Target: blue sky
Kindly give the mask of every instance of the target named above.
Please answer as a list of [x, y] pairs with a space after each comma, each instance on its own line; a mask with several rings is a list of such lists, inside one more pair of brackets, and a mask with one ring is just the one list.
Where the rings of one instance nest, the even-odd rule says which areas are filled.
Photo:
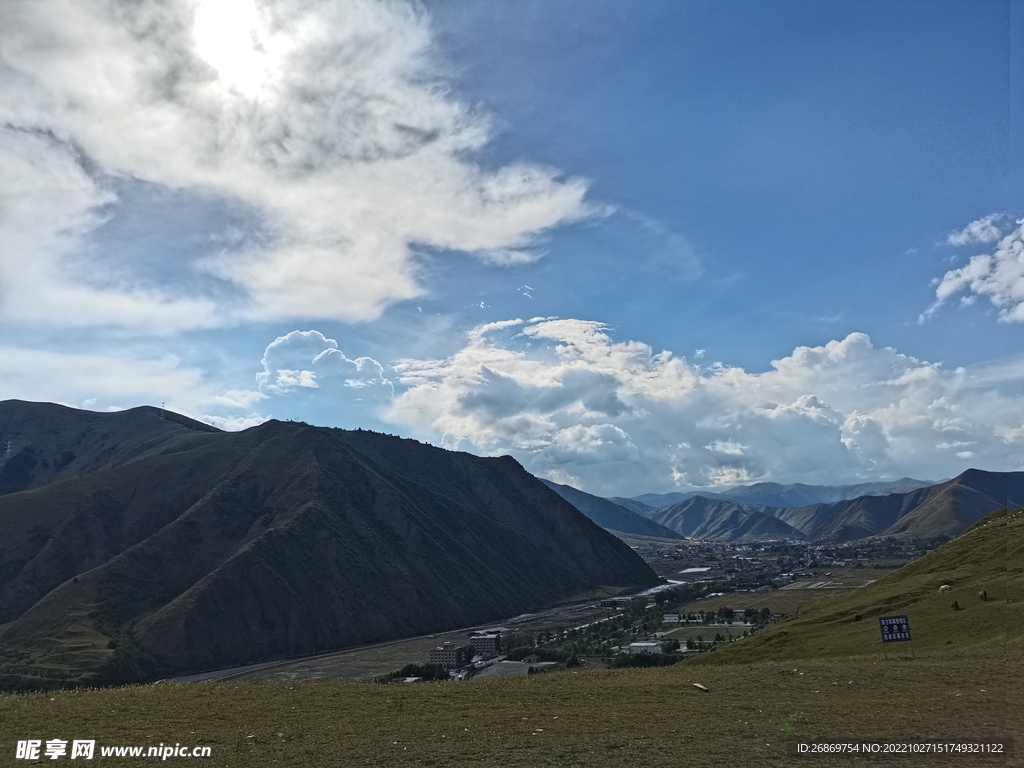
[[941, 480], [967, 468], [1024, 469], [1024, 233], [1024, 13], [1019, 2], [692, 3], [559, 2], [298, 3], [291, 0], [75, 5], [28, 1], [6, 4], [0, 34], [0, 194], [0, 398], [46, 399], [102, 410], [156, 402], [230, 429], [284, 417], [325, 425], [374, 428], [480, 454], [511, 453], [534, 473], [608, 495], [765, 480], [827, 483], [912, 476]]

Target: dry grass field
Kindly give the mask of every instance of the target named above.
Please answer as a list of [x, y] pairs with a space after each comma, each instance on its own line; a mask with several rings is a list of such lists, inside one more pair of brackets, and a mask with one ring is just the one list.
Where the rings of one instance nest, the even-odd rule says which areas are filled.
[[[662, 669], [570, 671], [520, 678], [414, 685], [325, 682], [206, 683], [4, 696], [0, 700], [0, 762], [13, 765], [16, 739], [95, 738], [101, 744], [155, 745], [161, 742], [212, 746], [211, 764], [221, 766], [681, 766], [788, 766], [798, 762], [794, 744], [803, 740], [960, 740], [1007, 735], [1007, 684], [1001, 657], [989, 655], [952, 654], [915, 659], [864, 657], [788, 662], [703, 666], [688, 663]], [[932, 762], [909, 759], [918, 765], [1005, 764], [999, 759], [932, 758]], [[808, 765], [846, 765], [850, 758], [799, 758]], [[699, 682], [710, 690], [705, 694], [692, 685]]]

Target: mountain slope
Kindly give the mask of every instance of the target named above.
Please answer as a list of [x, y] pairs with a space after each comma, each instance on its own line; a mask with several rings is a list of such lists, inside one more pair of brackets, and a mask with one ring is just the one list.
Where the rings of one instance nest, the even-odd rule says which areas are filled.
[[622, 533], [667, 538], [680, 538], [679, 534], [611, 500], [591, 495], [568, 486], [541, 479], [542, 482], [570, 503], [591, 520], [603, 528]]
[[772, 515], [796, 528], [813, 540], [844, 542], [875, 535], [906, 535], [924, 538], [956, 535], [995, 509], [1024, 503], [1024, 473], [998, 473], [972, 469], [949, 481], [907, 493], [882, 496], [865, 496], [836, 504], [773, 510]]
[[171, 440], [218, 432], [215, 428], [171, 412], [147, 406], [114, 413], [101, 413], [74, 409], [51, 403], [35, 403], [17, 400], [0, 401], [0, 495], [43, 485], [56, 480], [78, 476], [131, 461]]
[[99, 684], [138, 680], [380, 640], [495, 620], [601, 589], [639, 588], [657, 584], [657, 577], [626, 545], [593, 523], [508, 457], [480, 458], [373, 433], [320, 429], [301, 424], [271, 422], [241, 433], [211, 433], [197, 444], [154, 453], [123, 465], [0, 498], [0, 623], [10, 622], [0, 634], [0, 678], [8, 687], [59, 684], [61, 680]]
[[649, 518], [656, 508], [633, 499], [618, 497], [609, 497], [608, 500], [644, 517]]

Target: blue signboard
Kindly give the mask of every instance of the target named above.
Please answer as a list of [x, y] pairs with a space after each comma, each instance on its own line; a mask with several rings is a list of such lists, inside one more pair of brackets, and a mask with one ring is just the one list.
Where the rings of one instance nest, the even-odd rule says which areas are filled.
[[911, 640], [908, 620], [907, 616], [891, 616], [889, 617], [880, 617], [880, 627], [883, 642], [890, 642], [907, 641]]

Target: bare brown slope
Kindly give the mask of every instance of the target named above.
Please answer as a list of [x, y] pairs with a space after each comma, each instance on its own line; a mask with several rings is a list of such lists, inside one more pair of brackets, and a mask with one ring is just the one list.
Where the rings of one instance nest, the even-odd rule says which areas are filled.
[[[271, 423], [187, 450], [138, 460], [132, 464], [0, 500], [0, 523], [12, 528], [27, 499], [42, 511], [61, 502], [89, 506], [102, 490], [124, 507], [106, 506], [138, 535], [121, 553], [62, 582], [17, 617], [0, 637], [23, 683], [31, 671], [52, 681], [64, 676], [96, 682], [125, 681], [343, 646], [493, 620], [591, 592], [600, 587], [643, 587], [658, 583], [655, 575], [627, 546], [591, 522], [509, 458], [486, 459], [376, 434], [320, 429], [298, 424]], [[21, 610], [28, 587], [45, 588], [35, 561], [49, 558], [47, 544], [10, 579], [9, 617]], [[161, 477], [183, 487], [162, 499], [145, 487]], [[108, 518], [98, 512], [70, 516], [95, 527]], [[108, 636], [119, 644], [116, 650], [104, 648]]]

